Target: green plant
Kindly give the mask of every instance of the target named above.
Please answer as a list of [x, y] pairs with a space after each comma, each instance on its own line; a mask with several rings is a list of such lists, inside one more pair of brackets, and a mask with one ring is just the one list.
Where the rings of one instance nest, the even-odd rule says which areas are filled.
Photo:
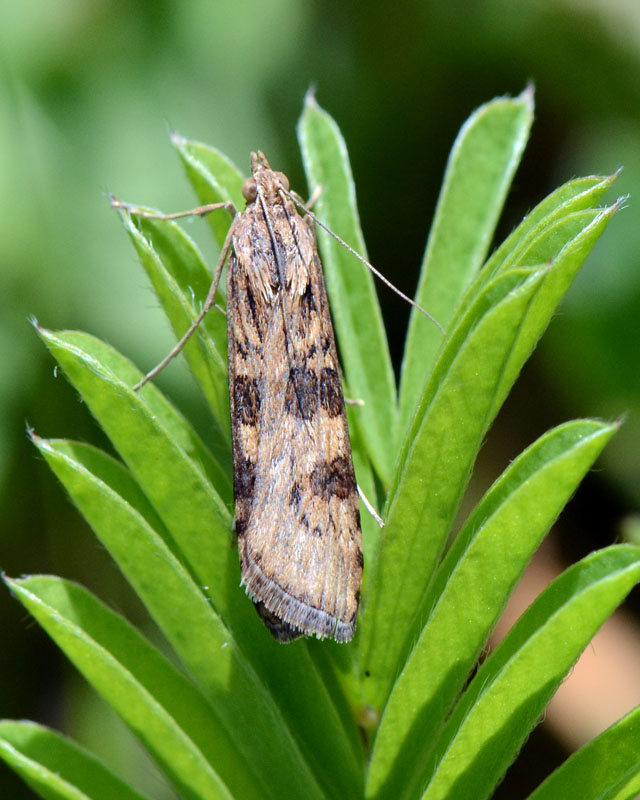
[[[37, 330], [112, 442], [121, 462], [84, 443], [31, 438], [149, 610], [181, 662], [178, 669], [121, 617], [81, 586], [50, 575], [7, 580], [9, 587], [84, 675], [132, 728], [183, 798], [478, 798], [488, 797], [581, 650], [640, 577], [640, 548], [616, 545], [586, 557], [552, 583], [465, 685], [498, 615], [538, 544], [618, 426], [594, 420], [576, 420], [549, 431], [512, 463], [479, 503], [449, 547], [448, 538], [479, 447], [494, 417], [580, 266], [618, 206], [596, 206], [614, 178], [597, 176], [569, 181], [537, 206], [483, 265], [501, 207], [525, 144], [532, 119], [532, 95], [528, 90], [516, 99], [497, 99], [478, 110], [463, 127], [452, 152], [428, 245], [416, 300], [447, 327], [446, 339], [418, 312], [411, 317], [398, 396], [371, 275], [322, 230], [318, 232], [348, 394], [365, 402], [348, 411], [357, 478], [366, 495], [379, 501], [387, 525], [382, 533], [364, 513], [365, 599], [355, 639], [348, 645], [306, 640], [283, 646], [271, 639], [240, 588], [238, 557], [229, 545], [233, 504], [223, 314], [210, 313], [184, 351], [211, 408], [215, 435], [210, 450], [153, 384], [133, 393], [140, 372], [112, 348], [85, 333]], [[40, 725], [7, 721], [0, 724], [0, 754], [43, 798], [132, 798], [141, 796], [77, 746]], [[124, 216], [122, 220], [177, 334], [187, 329], [208, 289], [210, 275], [190, 238], [174, 223]], [[334, 122], [309, 97], [298, 132], [310, 186], [323, 187], [315, 213], [343, 238], [364, 254], [346, 149]], [[631, 797], [638, 787], [636, 710], [573, 757], [533, 794], [537, 800], [579, 792], [580, 798]], [[176, 137], [174, 142], [201, 203], [231, 199], [240, 208], [243, 177], [217, 150]], [[219, 243], [230, 222], [222, 213], [208, 218]]]

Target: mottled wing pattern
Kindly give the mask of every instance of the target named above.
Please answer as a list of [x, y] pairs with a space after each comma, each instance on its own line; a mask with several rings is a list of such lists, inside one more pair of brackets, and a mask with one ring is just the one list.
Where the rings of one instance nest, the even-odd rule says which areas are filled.
[[355, 630], [363, 565], [358, 496], [351, 455], [335, 342], [321, 268], [312, 228], [298, 214], [292, 202], [278, 193], [280, 174], [258, 165], [254, 170], [258, 198], [246, 208], [236, 225], [227, 281], [230, 394], [234, 451], [235, 519], [243, 582], [274, 637], [286, 642], [304, 633], [348, 642]]

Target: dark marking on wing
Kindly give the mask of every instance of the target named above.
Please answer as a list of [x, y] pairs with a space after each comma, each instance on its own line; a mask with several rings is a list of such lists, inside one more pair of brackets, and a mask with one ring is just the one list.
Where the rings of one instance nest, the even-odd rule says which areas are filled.
[[236, 500], [247, 500], [252, 498], [254, 493], [255, 479], [255, 465], [248, 459], [244, 459], [241, 463], [237, 464], [234, 473], [234, 493]]
[[314, 298], [311, 282], [306, 287], [304, 292], [300, 298], [300, 306], [302, 322], [307, 324], [311, 318], [312, 314], [317, 312], [316, 304]]
[[352, 466], [344, 457], [338, 456], [329, 464], [323, 462], [318, 464], [311, 473], [310, 482], [312, 490], [319, 496], [327, 500], [334, 496], [344, 500], [355, 492], [357, 488]]
[[322, 407], [326, 410], [330, 417], [335, 417], [341, 414], [344, 408], [341, 383], [338, 373], [334, 368], [326, 367], [321, 370], [320, 377], [320, 402]]
[[311, 420], [316, 412], [318, 396], [318, 383], [316, 373], [312, 370], [301, 367], [291, 367], [287, 384], [285, 402], [285, 410], [304, 420]]
[[234, 378], [232, 389], [233, 395], [234, 412], [237, 418], [242, 424], [254, 426], [257, 424], [260, 412], [260, 395], [257, 380], [246, 375], [239, 375]]

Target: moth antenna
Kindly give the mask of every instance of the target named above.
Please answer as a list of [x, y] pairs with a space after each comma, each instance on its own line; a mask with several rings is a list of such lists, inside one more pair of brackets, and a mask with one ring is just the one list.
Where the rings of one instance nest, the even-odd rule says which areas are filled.
[[386, 286], [404, 300], [433, 322], [443, 335], [445, 335], [445, 331], [443, 327], [430, 313], [400, 290], [390, 281], [373, 265], [369, 262], [324, 223], [297, 198], [293, 194], [282, 189], [279, 190], [285, 194], [305, 212], [320, 227], [360, 261]]

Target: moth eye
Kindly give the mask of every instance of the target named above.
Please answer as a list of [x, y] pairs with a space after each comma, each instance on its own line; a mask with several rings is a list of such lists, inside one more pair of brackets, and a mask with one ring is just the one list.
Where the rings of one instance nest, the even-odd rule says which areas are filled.
[[244, 183], [242, 187], [242, 192], [243, 196], [248, 203], [255, 201], [257, 194], [257, 186], [254, 178], [250, 176]]
[[290, 186], [289, 181], [287, 177], [284, 173], [280, 172], [276, 172], [275, 174], [281, 185], [285, 191], [289, 191]]

